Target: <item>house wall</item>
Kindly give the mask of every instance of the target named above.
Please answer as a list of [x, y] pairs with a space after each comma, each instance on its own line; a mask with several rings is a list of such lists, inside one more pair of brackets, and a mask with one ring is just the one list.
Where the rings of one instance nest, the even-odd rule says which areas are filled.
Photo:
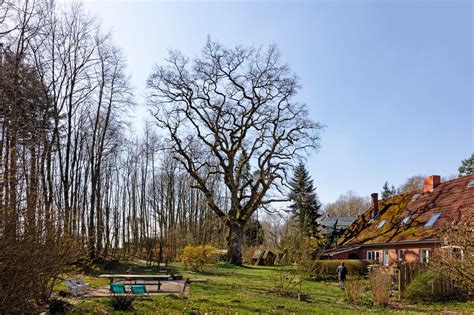
[[332, 256], [331, 257], [330, 259], [335, 260], [340, 260], [349, 259], [349, 252], [346, 252], [342, 253], [336, 254]]
[[420, 249], [429, 249], [433, 250], [435, 248], [435, 244], [429, 243], [417, 243], [419, 244], [402, 245], [392, 244], [372, 246], [365, 246], [356, 250], [338, 253], [326, 258], [334, 260], [355, 259], [367, 259], [367, 252], [371, 251], [375, 251], [379, 252], [379, 263], [383, 265], [383, 259], [384, 251], [388, 249], [389, 259], [389, 266], [399, 261], [399, 257], [398, 256], [399, 250], [403, 250], [403, 263], [413, 263], [420, 262]]
[[433, 250], [436, 246], [433, 244], [424, 244], [402, 245], [398, 245], [388, 244], [383, 246], [364, 247], [360, 249], [359, 254], [359, 259], [367, 259], [367, 252], [372, 251], [379, 251], [379, 263], [383, 265], [383, 258], [384, 250], [388, 250], [389, 254], [389, 266], [396, 262], [399, 261], [398, 256], [398, 251], [403, 249], [403, 263], [411, 263], [420, 262], [420, 249], [429, 249]]

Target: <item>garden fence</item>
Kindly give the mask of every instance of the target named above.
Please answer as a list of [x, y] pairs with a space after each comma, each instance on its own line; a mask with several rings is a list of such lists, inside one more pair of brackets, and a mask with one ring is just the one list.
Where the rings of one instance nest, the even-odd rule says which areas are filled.
[[[398, 292], [404, 292], [410, 283], [416, 276], [419, 272], [424, 270], [424, 266], [421, 264], [399, 264], [394, 271], [394, 281], [398, 288]], [[432, 293], [437, 296], [446, 296], [455, 295], [458, 291], [456, 286], [455, 281], [444, 275], [439, 275], [433, 283], [432, 286]]]

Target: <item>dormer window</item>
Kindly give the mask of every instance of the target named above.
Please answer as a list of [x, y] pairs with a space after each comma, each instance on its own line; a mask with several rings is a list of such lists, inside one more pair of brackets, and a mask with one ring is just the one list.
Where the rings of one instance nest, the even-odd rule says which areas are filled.
[[416, 201], [420, 196], [420, 194], [416, 194], [412, 197], [412, 201]]
[[384, 225], [386, 222], [386, 220], [383, 220], [378, 224], [377, 229], [379, 229], [384, 226]]
[[472, 181], [469, 181], [467, 187], [469, 188], [474, 187], [474, 180], [470, 180]]
[[412, 215], [410, 215], [406, 216], [401, 222], [401, 225], [406, 225], [409, 221], [411, 219]]
[[434, 225], [441, 215], [441, 213], [434, 213], [432, 216], [425, 225], [425, 227], [432, 227]]

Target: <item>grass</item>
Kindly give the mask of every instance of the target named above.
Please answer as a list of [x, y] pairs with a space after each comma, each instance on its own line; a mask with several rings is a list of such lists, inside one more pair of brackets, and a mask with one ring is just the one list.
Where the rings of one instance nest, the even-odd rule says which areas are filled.
[[[285, 271], [289, 267], [268, 267], [246, 266], [239, 267], [226, 264], [217, 264], [208, 267], [204, 273], [193, 273], [182, 271], [180, 265], [175, 265], [176, 271], [181, 271], [184, 277], [194, 279], [209, 279], [208, 283], [193, 283], [188, 296], [171, 295], [167, 296], [151, 296], [137, 298], [134, 303], [134, 312], [138, 313], [195, 314], [247, 314], [255, 313], [272, 314], [369, 314], [375, 313], [384, 314], [402, 312], [406, 314], [438, 313], [446, 310], [464, 313], [474, 313], [474, 302], [460, 303], [455, 302], [405, 305], [395, 301], [388, 308], [356, 306], [349, 304], [346, 299], [344, 292], [339, 289], [336, 282], [324, 282], [306, 281], [302, 284], [301, 291], [310, 294], [310, 301], [300, 301], [294, 298], [278, 296], [270, 291], [274, 285], [272, 273]], [[71, 299], [74, 313], [86, 313], [103, 314], [114, 313], [110, 303], [110, 298]], [[92, 287], [106, 285], [109, 281], [97, 277], [99, 270], [86, 278]], [[134, 272], [140, 273], [145, 272], [145, 266], [135, 265]]]

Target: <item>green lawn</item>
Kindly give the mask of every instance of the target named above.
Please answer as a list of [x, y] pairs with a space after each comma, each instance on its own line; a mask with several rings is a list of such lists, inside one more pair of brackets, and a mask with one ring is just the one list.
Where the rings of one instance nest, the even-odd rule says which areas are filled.
[[[302, 286], [302, 292], [309, 293], [311, 297], [309, 301], [299, 301], [295, 298], [281, 297], [271, 292], [274, 282], [272, 274], [285, 269], [281, 267], [263, 267], [247, 266], [237, 267], [223, 264], [208, 267], [208, 272], [199, 274], [182, 271], [179, 265], [174, 266], [186, 277], [193, 279], [209, 279], [208, 283], [192, 283], [189, 296], [158, 296], [137, 298], [134, 303], [134, 312], [138, 313], [195, 314], [245, 314], [252, 313], [275, 314], [322, 314], [401, 313], [413, 314], [426, 313], [439, 313], [443, 311], [454, 311], [464, 313], [474, 313], [474, 302], [460, 303], [440, 303], [409, 305], [394, 300], [393, 305], [387, 308], [354, 306], [346, 301], [344, 292], [340, 290], [335, 282], [321, 282], [305, 281]], [[69, 299], [74, 305], [73, 311], [77, 313], [85, 313], [104, 314], [114, 312], [109, 303], [109, 298]], [[107, 280], [89, 276], [87, 280], [94, 287], [107, 284]], [[144, 272], [143, 267], [136, 266], [134, 272]]]

